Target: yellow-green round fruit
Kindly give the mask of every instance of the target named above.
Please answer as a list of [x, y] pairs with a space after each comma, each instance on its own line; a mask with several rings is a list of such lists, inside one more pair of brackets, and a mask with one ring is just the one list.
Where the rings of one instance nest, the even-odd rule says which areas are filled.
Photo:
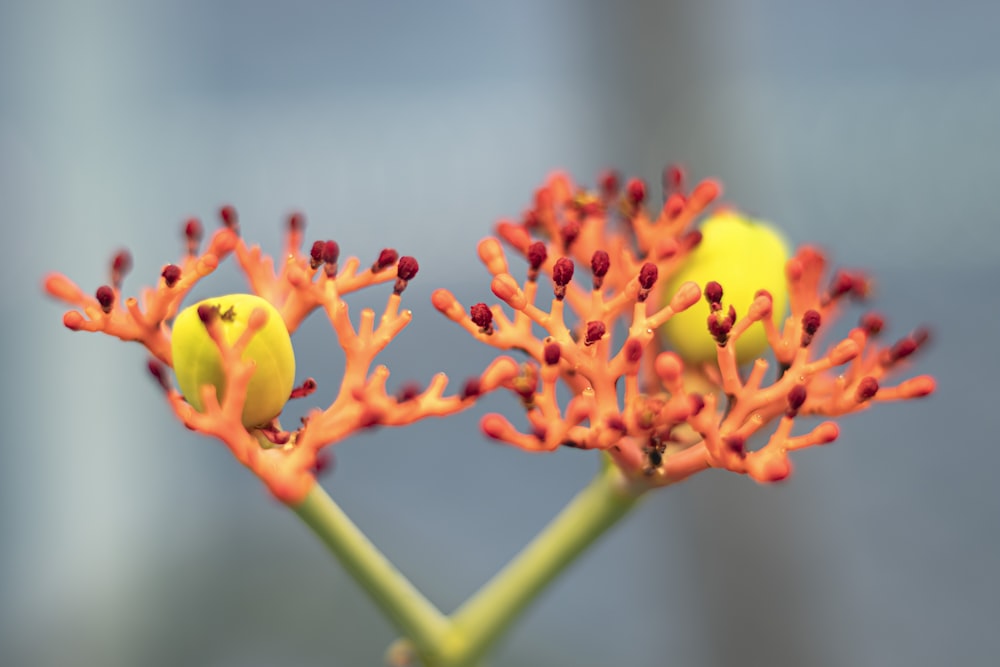
[[253, 360], [256, 366], [248, 387], [246, 400], [242, 415], [243, 424], [248, 428], [264, 425], [279, 414], [289, 398], [294, 383], [295, 367], [294, 353], [288, 331], [280, 314], [268, 301], [255, 295], [234, 294], [204, 300], [185, 309], [174, 319], [171, 344], [174, 369], [181, 393], [196, 410], [202, 411], [201, 386], [213, 385], [221, 402], [224, 397], [225, 376], [219, 351], [198, 314], [199, 306], [206, 305], [218, 308], [217, 322], [223, 329], [225, 340], [230, 344], [235, 343], [246, 329], [251, 314], [258, 308], [267, 312], [267, 323], [254, 334], [242, 356], [242, 360]]
[[[762, 289], [769, 291], [773, 299], [773, 315], [779, 323], [784, 316], [788, 301], [785, 267], [789, 253], [786, 242], [777, 231], [766, 223], [745, 217], [734, 211], [728, 210], [713, 215], [704, 222], [701, 228], [703, 239], [664, 290], [664, 298], [669, 299], [685, 281], [694, 281], [703, 289], [708, 282], [715, 281], [722, 285], [724, 312], [730, 304], [735, 307], [738, 319], [745, 316], [757, 292]], [[703, 297], [698, 303], [670, 319], [660, 330], [663, 340], [690, 364], [716, 360], [716, 345], [708, 330], [707, 323], [711, 308]], [[738, 362], [744, 363], [759, 357], [767, 347], [766, 335], [761, 324], [753, 324], [736, 342]]]

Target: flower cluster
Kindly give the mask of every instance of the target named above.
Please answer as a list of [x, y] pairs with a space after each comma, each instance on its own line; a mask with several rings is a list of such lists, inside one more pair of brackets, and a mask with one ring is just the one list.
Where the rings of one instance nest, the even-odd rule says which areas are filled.
[[[528, 428], [521, 430], [500, 414], [485, 415], [481, 427], [489, 437], [533, 452], [550, 451], [562, 446], [603, 450], [638, 484], [667, 485], [709, 468], [723, 468], [766, 483], [786, 478], [791, 470], [788, 452], [836, 440], [838, 426], [827, 420], [804, 433], [792, 434], [799, 415], [837, 416], [865, 409], [875, 402], [927, 396], [934, 390], [934, 379], [922, 375], [889, 387], [884, 383], [928, 337], [921, 329], [888, 346], [879, 343], [884, 319], [870, 311], [846, 337], [822, 349], [818, 340], [850, 297], [866, 297], [870, 284], [863, 274], [839, 271], [828, 278], [827, 260], [819, 250], [806, 246], [785, 262], [780, 295], [771, 294], [775, 286], [754, 284], [754, 272], [736, 273], [741, 285], [683, 282], [667, 293], [664, 286], [685, 270], [703, 239], [694, 222], [710, 211], [722, 190], [715, 181], [705, 181], [686, 192], [682, 171], [670, 167], [664, 174], [664, 205], [651, 212], [644, 182], [632, 179], [622, 188], [617, 174], [605, 173], [596, 191], [576, 187], [563, 173], [549, 177], [520, 222], [501, 221], [494, 237], [481, 241], [478, 255], [492, 276], [492, 293], [514, 312], [509, 316], [501, 305], [473, 304], [467, 311], [447, 289], [433, 294], [434, 306], [480, 341], [502, 350], [519, 350], [529, 357], [503, 386], [515, 393], [526, 412]], [[676, 315], [696, 305], [703, 297], [709, 307], [707, 321], [683, 335], [711, 341], [715, 352], [710, 364], [669, 350], [659, 332]], [[736, 354], [740, 339], [760, 326], [778, 364], [768, 383], [769, 361], [758, 357], [744, 370]], [[738, 262], [748, 250], [726, 242], [711, 251], [716, 267]], [[501, 239], [527, 260], [527, 276], [520, 282], [511, 272]], [[752, 289], [751, 303], [740, 312], [726, 299], [728, 288]], [[774, 421], [778, 423], [761, 446], [747, 446], [753, 436]], [[775, 306], [786, 298], [791, 308], [787, 319]], [[550, 305], [541, 305], [544, 295], [551, 281]], [[589, 267], [589, 277], [582, 280], [576, 268]]]
[[[411, 389], [397, 396], [387, 392], [388, 368], [372, 365], [375, 357], [412, 320], [412, 311], [400, 309], [402, 292], [419, 271], [417, 260], [386, 248], [368, 265], [353, 257], [341, 262], [339, 245], [333, 240], [315, 241], [307, 254], [302, 251], [305, 223], [302, 214], [292, 214], [287, 221], [284, 258], [279, 267], [256, 246], [248, 246], [240, 236], [237, 212], [228, 205], [220, 210], [222, 225], [201, 250], [203, 227], [196, 218], [183, 224], [187, 250], [181, 262], [163, 267], [157, 286], [144, 289], [140, 298], [122, 296], [122, 280], [133, 264], [127, 250], [116, 254], [111, 263], [111, 281], [89, 295], [62, 274], [50, 274], [44, 281], [48, 294], [74, 307], [62, 317], [66, 327], [75, 331], [95, 331], [143, 344], [150, 353], [149, 370], [162, 387], [175, 414], [189, 428], [217, 438], [226, 444], [236, 458], [261, 478], [276, 497], [289, 504], [300, 503], [315, 483], [315, 474], [329, 462], [323, 449], [357, 431], [378, 425], [404, 425], [429, 416], [446, 416], [471, 405], [477, 396], [507, 382], [518, 373], [515, 363], [500, 358], [480, 375], [469, 380], [459, 394], [444, 396], [448, 378], [438, 373], [424, 390]], [[284, 430], [276, 417], [262, 424], [245, 423], [245, 409], [259, 361], [250, 352], [255, 340], [265, 334], [271, 317], [280, 317], [282, 335], [293, 334], [311, 312], [324, 310], [345, 353], [345, 368], [339, 387], [326, 409], [313, 409], [296, 429]], [[173, 340], [172, 324], [185, 297], [199, 280], [209, 275], [232, 253], [245, 273], [252, 291], [268, 307], [251, 307], [245, 315], [243, 334], [229, 341], [223, 329], [233, 310], [199, 305], [192, 319], [206, 331], [221, 363], [222, 375], [215, 386], [206, 379], [197, 395], [185, 397], [175, 388], [167, 370], [184, 361], [176, 357], [187, 349]], [[352, 325], [343, 295], [387, 282], [394, 286], [378, 321], [374, 309], [363, 309], [357, 329]], [[318, 389], [316, 381], [309, 377], [279, 399], [279, 409], [287, 399], [308, 397]]]

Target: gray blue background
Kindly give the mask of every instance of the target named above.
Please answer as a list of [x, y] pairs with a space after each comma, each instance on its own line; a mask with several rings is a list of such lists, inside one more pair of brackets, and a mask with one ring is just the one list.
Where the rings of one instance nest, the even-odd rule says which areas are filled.
[[[892, 335], [929, 323], [936, 339], [918, 367], [939, 377], [939, 394], [926, 402], [887, 406], [843, 420], [839, 444], [799, 454], [791, 481], [767, 489], [735, 476], [712, 472], [658, 494], [562, 578], [524, 617], [498, 651], [491, 665], [989, 665], [1000, 651], [1000, 550], [997, 429], [1000, 239], [995, 193], [1000, 151], [1000, 5], [984, 2], [819, 2], [710, 0], [686, 3], [148, 2], [0, 2], [0, 222], [3, 232], [0, 367], [0, 665], [376, 665], [395, 634], [305, 529], [216, 443], [190, 434], [175, 422], [145, 371], [143, 349], [61, 327], [62, 307], [41, 296], [42, 275], [60, 269], [89, 290], [104, 281], [106, 261], [117, 247], [128, 246], [137, 260], [128, 288], [147, 283], [180, 252], [179, 222], [234, 202], [246, 236], [278, 252], [280, 219], [295, 208], [308, 214], [310, 237], [337, 238], [345, 253], [370, 258], [386, 244], [418, 257], [422, 271], [404, 296], [416, 319], [384, 356], [397, 383], [445, 370], [457, 381], [486, 364], [491, 355], [429, 306], [431, 289], [448, 286], [467, 302], [491, 297], [473, 248], [497, 218], [518, 214], [549, 170], [563, 167], [587, 183], [606, 165], [654, 180], [665, 162], [682, 161], [696, 177], [719, 176], [731, 202], [781, 225], [794, 242], [820, 242], [842, 264], [873, 269]], [[335, 448], [337, 469], [325, 482], [335, 498], [433, 601], [450, 610], [497, 570], [588, 480], [597, 463], [579, 451], [534, 457], [483, 441], [475, 424], [486, 410], [519, 411], [504, 395], [450, 420], [361, 435]], [[316, 315], [296, 337], [300, 368], [331, 391], [343, 359], [326, 322]], [[231, 268], [208, 280], [201, 293], [234, 291], [243, 284]], [[380, 308], [389, 289], [376, 287], [350, 301]]]

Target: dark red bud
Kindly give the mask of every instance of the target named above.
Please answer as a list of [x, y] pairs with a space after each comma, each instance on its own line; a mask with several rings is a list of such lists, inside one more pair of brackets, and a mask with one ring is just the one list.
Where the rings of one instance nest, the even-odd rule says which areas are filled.
[[171, 263], [165, 267], [162, 272], [161, 275], [164, 280], [167, 287], [170, 288], [174, 287], [181, 277], [182, 271], [180, 267]]
[[555, 284], [560, 287], [565, 287], [572, 279], [574, 271], [574, 264], [568, 257], [562, 257], [555, 262], [553, 268], [552, 277]]
[[150, 374], [158, 383], [164, 391], [169, 391], [171, 387], [168, 375], [163, 364], [156, 359], [148, 359], [147, 367]]
[[591, 321], [586, 324], [585, 345], [592, 345], [601, 339], [606, 334], [606, 326], [604, 322], [600, 321]]
[[860, 317], [859, 326], [872, 336], [878, 335], [884, 328], [885, 324], [884, 319], [879, 313], [873, 312], [869, 312]]
[[479, 327], [481, 331], [485, 333], [492, 330], [493, 315], [489, 307], [484, 303], [477, 303], [470, 307], [471, 320]]
[[805, 401], [807, 396], [806, 386], [803, 384], [796, 384], [789, 392], [787, 397], [788, 409], [785, 414], [790, 417], [794, 417]]
[[819, 329], [821, 322], [821, 314], [815, 310], [810, 309], [803, 314], [802, 323], [803, 331], [810, 336], [814, 335]]
[[625, 343], [624, 350], [625, 359], [630, 363], [636, 363], [641, 359], [643, 351], [643, 346], [639, 340], [632, 338]]
[[560, 231], [564, 247], [569, 248], [579, 235], [580, 231], [580, 224], [575, 220], [571, 220], [564, 225]]
[[856, 399], [860, 404], [871, 399], [877, 394], [879, 387], [877, 379], [871, 376], [865, 376], [859, 383], [856, 393]]
[[394, 249], [386, 248], [381, 251], [377, 259], [371, 267], [372, 271], [377, 273], [395, 264], [398, 258], [398, 254]]
[[559, 363], [561, 356], [561, 349], [559, 343], [553, 342], [544, 346], [543, 351], [543, 357], [544, 363], [550, 366], [553, 366]]
[[316, 269], [323, 264], [323, 254], [325, 246], [325, 241], [315, 241], [312, 245], [310, 251], [310, 264], [311, 268]]
[[684, 173], [682, 168], [676, 164], [671, 164], [664, 168], [662, 176], [662, 182], [664, 190], [668, 193], [678, 192], [682, 189], [684, 178]]
[[200, 242], [203, 237], [203, 228], [199, 219], [192, 217], [185, 222], [184, 229], [184, 234], [187, 240], [194, 243]]
[[340, 249], [338, 244], [334, 240], [329, 240], [322, 244], [321, 255], [322, 261], [328, 264], [336, 264], [339, 258]]
[[103, 312], [110, 313], [113, 307], [115, 299], [114, 291], [110, 286], [102, 285], [95, 291], [95, 296]]
[[691, 409], [690, 416], [697, 416], [705, 406], [705, 401], [702, 395], [698, 394], [689, 394], [689, 401], [691, 405]]
[[[715, 281], [711, 281], [705, 285], [703, 294], [706, 300], [710, 305], [715, 306], [720, 305], [723, 297], [723, 289], [720, 283]], [[713, 308], [714, 311], [717, 308]]]
[[238, 226], [238, 215], [236, 209], [231, 205], [224, 205], [219, 209], [219, 214], [224, 226], [235, 231]]
[[397, 277], [402, 280], [407, 281], [412, 280], [417, 274], [419, 267], [417, 260], [410, 256], [404, 256], [399, 258], [397, 268]]
[[615, 170], [609, 169], [601, 173], [598, 179], [598, 184], [602, 195], [607, 199], [612, 199], [618, 194], [621, 184], [619, 175]]
[[547, 252], [545, 244], [543, 242], [540, 241], [530, 244], [527, 250], [527, 258], [531, 269], [537, 271], [545, 261], [547, 258]]
[[629, 180], [626, 186], [626, 196], [628, 200], [632, 205], [637, 206], [641, 205], [644, 201], [646, 197], [646, 185], [642, 180], [635, 178]]
[[481, 384], [479, 378], [469, 378], [465, 383], [459, 397], [463, 400], [478, 397], [481, 393]]
[[303, 214], [299, 212], [292, 212], [287, 219], [288, 230], [291, 232], [301, 232], [305, 227], [305, 218]]
[[131, 254], [126, 250], [121, 250], [113, 257], [111, 266], [112, 272], [123, 276], [131, 270], [133, 264]]
[[889, 350], [890, 364], [911, 356], [918, 348], [917, 342], [911, 337], [905, 337], [896, 342]]
[[608, 253], [603, 250], [598, 250], [594, 252], [591, 261], [591, 269], [594, 276], [598, 278], [603, 278], [607, 273], [610, 267], [610, 258]]
[[655, 283], [658, 277], [658, 267], [654, 264], [650, 262], [646, 262], [641, 268], [638, 279], [641, 287], [645, 290], [651, 289]]

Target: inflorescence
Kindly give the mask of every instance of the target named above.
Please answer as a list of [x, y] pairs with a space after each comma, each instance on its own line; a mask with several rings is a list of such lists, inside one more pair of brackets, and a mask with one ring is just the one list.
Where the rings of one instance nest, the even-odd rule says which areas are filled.
[[[91, 297], [62, 274], [49, 274], [44, 288], [52, 296], [77, 308], [64, 314], [64, 326], [75, 331], [97, 331], [144, 345], [151, 354], [148, 369], [162, 388], [176, 416], [189, 428], [223, 441], [237, 459], [261, 478], [277, 498], [292, 505], [302, 500], [315, 482], [315, 474], [330, 463], [324, 448], [356, 432], [378, 425], [404, 425], [429, 416], [445, 416], [470, 406], [478, 395], [492, 390], [517, 373], [514, 363], [500, 358], [479, 376], [469, 379], [459, 394], [444, 396], [448, 379], [438, 373], [423, 390], [413, 388], [394, 396], [385, 388], [390, 373], [385, 366], [372, 367], [374, 358], [413, 318], [410, 310], [400, 310], [401, 297], [409, 281], [414, 279], [420, 267], [414, 257], [401, 256], [392, 248], [383, 249], [368, 267], [355, 257], [341, 261], [339, 245], [333, 240], [315, 241], [306, 255], [302, 251], [305, 222], [302, 214], [292, 214], [287, 220], [284, 258], [278, 270], [258, 246], [248, 246], [240, 236], [236, 210], [227, 205], [220, 210], [221, 225], [200, 253], [203, 225], [195, 218], [183, 223], [186, 252], [181, 262], [163, 267], [157, 287], [144, 289], [140, 298], [122, 297], [122, 281], [133, 263], [127, 250], [112, 258], [110, 284], [99, 286]], [[284, 430], [277, 418], [266, 424], [245, 427], [241, 417], [255, 363], [243, 354], [254, 335], [266, 324], [267, 312], [257, 308], [250, 319], [247, 333], [230, 346], [219, 331], [218, 314], [204, 307], [197, 313], [220, 352], [226, 378], [221, 401], [213, 391], [203, 391], [202, 411], [198, 411], [175, 389], [167, 367], [172, 368], [171, 325], [182, 301], [198, 281], [211, 274], [228, 255], [234, 254], [254, 293], [275, 307], [289, 333], [294, 333], [310, 313], [320, 308], [326, 313], [347, 359], [339, 387], [326, 409], [313, 409], [295, 430]], [[357, 329], [351, 323], [344, 295], [390, 281], [394, 286], [376, 326], [376, 311], [363, 309]], [[308, 377], [291, 390], [289, 398], [303, 398], [317, 392], [318, 382]]]
[[[527, 356], [516, 376], [504, 382], [526, 411], [527, 429], [517, 427], [499, 413], [484, 416], [481, 427], [489, 437], [535, 453], [565, 447], [603, 450], [636, 483], [667, 485], [709, 468], [723, 468], [769, 483], [790, 475], [789, 452], [834, 441], [838, 435], [837, 423], [826, 420], [805, 433], [792, 435], [797, 416], [837, 416], [862, 410], [877, 402], [924, 397], [934, 390], [933, 378], [922, 375], [888, 387], [885, 383], [928, 338], [922, 329], [890, 345], [879, 344], [884, 319], [870, 311], [846, 337], [823, 349], [817, 341], [849, 299], [867, 297], [870, 283], [865, 275], [838, 270], [829, 279], [826, 259], [818, 249], [805, 245], [784, 265], [791, 314], [774, 313], [771, 293], [760, 289], [746, 313], [726, 303], [725, 286], [713, 280], [702, 286], [688, 281], [671, 294], [660, 293], [703, 239], [693, 223], [707, 212], [722, 192], [716, 181], [703, 181], [686, 193], [682, 171], [670, 167], [664, 173], [664, 204], [650, 213], [645, 183], [633, 178], [622, 189], [618, 175], [606, 172], [596, 190], [579, 189], [562, 173], [549, 178], [520, 222], [501, 221], [494, 236], [479, 243], [479, 256], [492, 276], [492, 293], [514, 312], [510, 317], [500, 305], [473, 304], [468, 310], [446, 289], [433, 294], [434, 306], [480, 341], [501, 350], [518, 350]], [[656, 331], [675, 315], [703, 299], [711, 306], [705, 329], [688, 333], [715, 339], [715, 363], [688, 363], [666, 347]], [[762, 326], [778, 366], [767, 383], [770, 362], [760, 357], [741, 373], [734, 344], [751, 327]], [[512, 275], [501, 240], [527, 260], [527, 275], [521, 282]], [[777, 424], [763, 444], [752, 449], [750, 439], [776, 420]], [[550, 281], [552, 298], [547, 308], [540, 303]], [[590, 279], [580, 278], [578, 268], [589, 268]]]
[[[433, 292], [433, 305], [478, 340], [501, 350], [520, 350], [527, 361], [501, 356], [454, 394], [445, 397], [447, 376], [438, 373], [425, 388], [407, 384], [394, 394], [387, 392], [388, 368], [372, 365], [375, 357], [412, 320], [411, 311], [399, 309], [403, 291], [420, 269], [415, 259], [384, 248], [369, 266], [354, 257], [341, 261], [339, 244], [320, 239], [303, 253], [305, 218], [296, 213], [287, 218], [284, 258], [277, 271], [273, 260], [240, 238], [237, 212], [229, 205], [220, 210], [221, 225], [201, 251], [203, 227], [196, 218], [183, 224], [186, 252], [181, 262], [163, 267], [157, 286], [144, 289], [139, 298], [122, 297], [122, 282], [133, 262], [125, 250], [112, 258], [110, 282], [89, 295], [60, 273], [47, 276], [45, 290], [73, 307], [62, 320], [71, 331], [98, 331], [146, 346], [150, 354], [149, 370], [165, 393], [175, 414], [187, 427], [218, 438], [286, 504], [302, 501], [329, 460], [323, 448], [375, 425], [404, 425], [429, 416], [446, 416], [472, 405], [479, 395], [502, 387], [515, 393], [527, 416], [527, 428], [519, 428], [497, 413], [483, 417], [482, 427], [487, 436], [535, 453], [565, 447], [604, 450], [633, 482], [660, 487], [709, 468], [723, 468], [766, 483], [787, 477], [791, 469], [788, 452], [834, 441], [839, 428], [829, 420], [793, 436], [797, 416], [837, 416], [862, 410], [877, 402], [926, 396], [935, 389], [932, 377], [920, 376], [890, 386], [885, 383], [928, 338], [923, 329], [888, 345], [880, 344], [883, 317], [870, 311], [845, 338], [823, 348], [818, 341], [849, 299], [867, 297], [870, 283], [864, 274], [839, 271], [830, 276], [824, 254], [805, 245], [784, 266], [790, 314], [775, 312], [773, 294], [761, 288], [743, 313], [726, 301], [726, 284], [685, 282], [668, 295], [664, 287], [681, 271], [703, 239], [694, 222], [711, 211], [722, 190], [715, 181], [705, 181], [686, 192], [682, 171], [670, 167], [664, 174], [664, 204], [653, 211], [644, 182], [634, 179], [622, 186], [616, 173], [606, 173], [594, 191], [577, 187], [562, 173], [549, 178], [520, 222], [503, 221], [478, 247], [479, 256], [492, 276], [492, 292], [506, 307], [476, 303], [467, 309], [445, 288]], [[197, 314], [219, 352], [225, 372], [224, 387], [202, 386], [198, 410], [173, 387], [171, 324], [188, 292], [233, 253], [253, 292], [274, 307], [291, 335], [315, 309], [326, 313], [346, 358], [342, 380], [326, 409], [313, 409], [296, 429], [286, 431], [277, 419], [246, 427], [241, 418], [256, 364], [243, 353], [268, 320], [268, 309], [256, 308], [239, 340], [227, 344], [214, 310], [203, 306]], [[657, 333], [663, 325], [704, 298], [710, 309], [704, 329], [686, 334], [714, 340], [714, 361], [683, 360]], [[387, 282], [394, 286], [376, 326], [376, 311], [363, 309], [357, 329], [350, 321], [343, 295]], [[741, 370], [735, 344], [750, 327], [762, 327], [777, 367], [760, 357]], [[522, 281], [512, 275], [502, 241], [526, 259], [528, 273]], [[317, 392], [318, 382], [307, 377], [291, 390], [288, 398], [303, 398]], [[761, 446], [750, 447], [751, 439], [773, 422], [778, 422]], [[549, 306], [541, 305], [545, 289], [552, 289]]]

